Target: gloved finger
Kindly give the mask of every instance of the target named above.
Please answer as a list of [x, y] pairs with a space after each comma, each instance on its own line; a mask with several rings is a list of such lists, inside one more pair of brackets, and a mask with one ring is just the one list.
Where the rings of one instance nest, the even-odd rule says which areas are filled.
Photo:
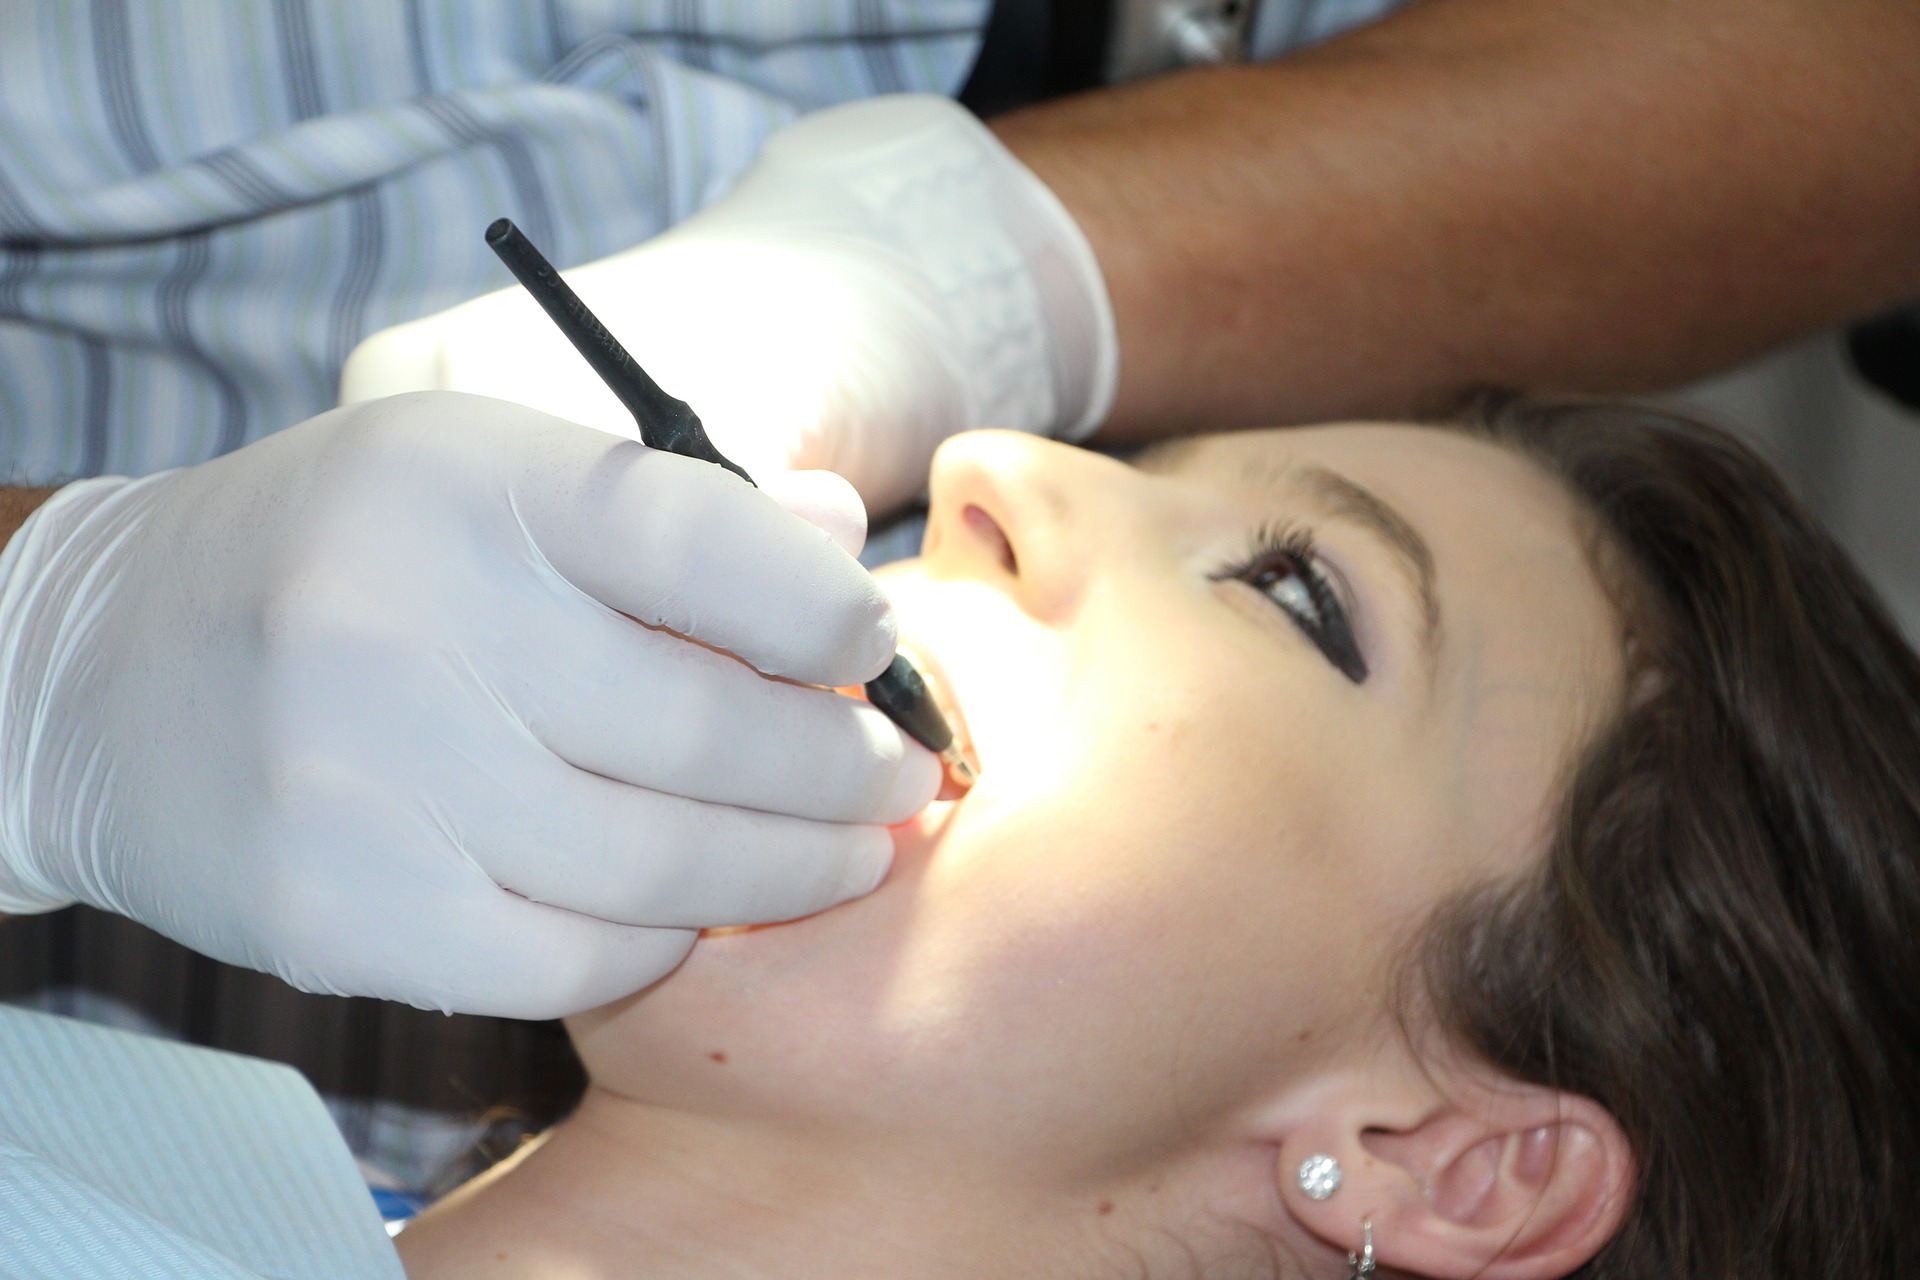
[[826, 531], [847, 554], [857, 557], [864, 545], [868, 529], [868, 514], [859, 496], [848, 481], [834, 472], [818, 470], [794, 471], [773, 470], [753, 475], [761, 489], [778, 504], [810, 523]]
[[738, 660], [661, 631], [649, 629], [574, 595], [557, 616], [539, 618], [520, 648], [549, 656], [546, 661], [509, 663], [495, 681], [506, 704], [552, 753], [582, 769], [635, 786], [714, 803], [830, 822], [899, 823], [925, 806], [940, 786], [938, 760], [868, 704], [833, 692], [765, 678]]
[[447, 1005], [470, 1013], [535, 1020], [565, 1017], [618, 1000], [666, 978], [683, 961], [697, 939], [698, 931], [618, 925], [500, 892], [489, 935], [495, 941], [484, 962], [473, 962], [450, 977]]
[[684, 956], [695, 936], [683, 929], [641, 929], [531, 902], [496, 883], [469, 849], [470, 833], [500, 819], [520, 833], [564, 826], [565, 789], [554, 799], [553, 775], [585, 777], [535, 750], [531, 768], [503, 768], [500, 785], [465, 804], [454, 798], [459, 785], [396, 785], [390, 770], [322, 769], [290, 797], [282, 832], [326, 856], [249, 868], [220, 928], [171, 932], [168, 914], [156, 909], [141, 913], [177, 939], [219, 959], [276, 974], [302, 990], [398, 1000], [428, 1009], [537, 1018], [558, 1016], [618, 998], [664, 977]]
[[659, 981], [679, 966], [698, 936], [694, 930], [625, 926], [538, 903], [482, 882], [478, 892], [433, 904], [453, 926], [441, 931], [419, 921], [366, 939], [353, 973], [342, 974], [336, 958], [325, 981], [309, 983], [298, 970], [280, 976], [304, 990], [339, 991], [344, 977], [352, 994], [399, 1000], [423, 1009], [536, 1020], [564, 1017], [614, 1001]]
[[530, 781], [537, 803], [506, 804], [467, 843], [468, 854], [498, 884], [529, 899], [619, 924], [693, 928], [774, 922], [799, 918], [873, 890], [891, 864], [892, 840], [882, 827], [822, 823], [701, 802], [629, 786], [554, 762]]
[[825, 533], [780, 507], [766, 495], [716, 465], [621, 442], [555, 422], [567, 432], [547, 437], [567, 465], [534, 468], [515, 482], [517, 512], [549, 564], [583, 591], [619, 611], [736, 654], [760, 671], [818, 685], [841, 686], [861, 683], [882, 671], [894, 654], [898, 627], [888, 603], [873, 579]]

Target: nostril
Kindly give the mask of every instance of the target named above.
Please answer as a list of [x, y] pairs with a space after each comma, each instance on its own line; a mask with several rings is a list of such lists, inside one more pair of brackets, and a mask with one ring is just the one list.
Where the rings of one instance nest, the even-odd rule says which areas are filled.
[[963, 509], [962, 518], [969, 530], [997, 553], [1002, 565], [1009, 574], [1018, 576], [1018, 563], [1012, 547], [1004, 532], [998, 524], [985, 510], [974, 504], [969, 504]]

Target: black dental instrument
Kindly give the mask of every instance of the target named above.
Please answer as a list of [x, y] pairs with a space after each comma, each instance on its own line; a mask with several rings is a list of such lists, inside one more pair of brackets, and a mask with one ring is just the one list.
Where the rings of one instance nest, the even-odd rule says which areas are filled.
[[507, 217], [491, 222], [484, 235], [487, 243], [632, 415], [647, 446], [720, 465], [752, 484], [749, 473], [716, 450], [690, 406], [662, 390], [611, 334], [517, 226]]
[[[593, 314], [548, 261], [509, 218], [499, 218], [487, 227], [484, 239], [635, 419], [644, 443], [650, 447], [717, 464], [753, 485], [748, 473], [717, 450], [691, 406], [662, 390]], [[970, 786], [977, 773], [934, 701], [923, 678], [908, 659], [897, 653], [886, 671], [864, 686], [869, 701], [906, 733], [939, 756], [959, 783]]]
[[905, 656], [896, 653], [887, 670], [864, 686], [869, 701], [906, 733], [939, 756], [959, 783], [970, 787], [977, 775], [976, 768], [956, 740], [951, 727], [936, 705], [921, 674]]

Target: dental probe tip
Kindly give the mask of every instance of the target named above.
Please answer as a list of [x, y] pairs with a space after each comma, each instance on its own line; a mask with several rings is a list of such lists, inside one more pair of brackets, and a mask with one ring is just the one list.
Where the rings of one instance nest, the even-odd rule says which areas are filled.
[[963, 787], [971, 788], [978, 779], [978, 769], [956, 741], [938, 753], [954, 782]]

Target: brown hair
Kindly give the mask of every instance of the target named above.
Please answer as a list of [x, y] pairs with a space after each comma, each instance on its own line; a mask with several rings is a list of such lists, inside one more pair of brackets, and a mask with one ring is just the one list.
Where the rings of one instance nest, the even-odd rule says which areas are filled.
[[1600, 402], [1487, 400], [1453, 426], [1518, 451], [1561, 479], [1591, 512], [1628, 639], [1629, 699], [1575, 768], [1544, 867], [1521, 883], [1482, 888], [1444, 907], [1411, 957], [1414, 987], [1458, 1040], [1513, 1077], [1583, 1094], [1609, 1108], [1631, 1139], [1640, 1171], [1636, 1205], [1621, 1233], [1579, 1275], [1590, 1280], [1920, 1275], [1920, 664], [1862, 577], [1762, 461], [1725, 433], [1662, 411]]

